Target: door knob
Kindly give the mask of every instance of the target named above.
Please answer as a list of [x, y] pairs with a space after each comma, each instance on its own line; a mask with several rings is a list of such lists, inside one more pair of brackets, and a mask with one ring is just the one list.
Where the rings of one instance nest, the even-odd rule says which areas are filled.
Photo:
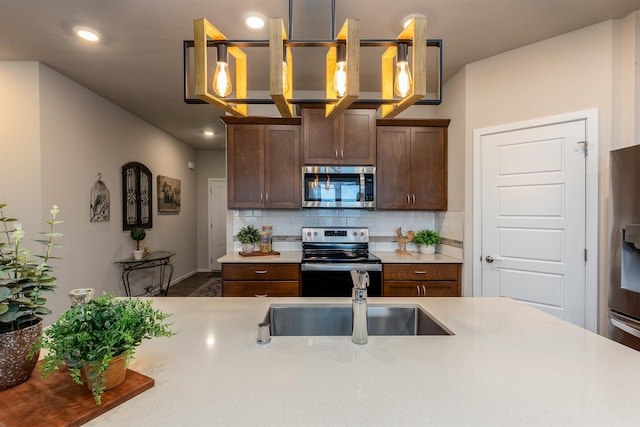
[[486, 256], [485, 258], [486, 262], [491, 263], [493, 263], [494, 262], [494, 258], [491, 256]]

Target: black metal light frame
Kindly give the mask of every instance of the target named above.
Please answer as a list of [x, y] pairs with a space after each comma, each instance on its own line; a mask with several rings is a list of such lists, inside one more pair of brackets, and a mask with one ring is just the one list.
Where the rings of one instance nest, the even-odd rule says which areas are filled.
[[[288, 40], [284, 41], [284, 47], [336, 47], [340, 42], [335, 39], [335, 0], [331, 2], [332, 10], [331, 35], [333, 39], [327, 40], [320, 39], [314, 40], [298, 40], [292, 39], [293, 24], [292, 19], [292, 0], [289, 0], [289, 17]], [[188, 51], [194, 48], [194, 40], [183, 40], [183, 47], [184, 102], [188, 104], [207, 104], [207, 102], [198, 98], [190, 97], [189, 77], [191, 73], [188, 60], [189, 56]], [[440, 105], [442, 101], [442, 75], [443, 43], [442, 39], [427, 39], [425, 42], [428, 47], [437, 47], [439, 52], [438, 75], [438, 91], [437, 98], [431, 99], [420, 99], [412, 105]], [[229, 47], [233, 46], [240, 47], [269, 47], [269, 40], [231, 40], [217, 41], [209, 40], [206, 47], [216, 47], [222, 43]], [[360, 40], [360, 47], [387, 47], [396, 46], [401, 43], [407, 46], [413, 46], [413, 40], [381, 39]], [[234, 99], [224, 98], [230, 104], [274, 104], [273, 98], [248, 98]], [[326, 104], [338, 101], [337, 99], [315, 98], [291, 98], [286, 100], [291, 104]], [[358, 99], [352, 104], [396, 104], [398, 99], [377, 99]]]

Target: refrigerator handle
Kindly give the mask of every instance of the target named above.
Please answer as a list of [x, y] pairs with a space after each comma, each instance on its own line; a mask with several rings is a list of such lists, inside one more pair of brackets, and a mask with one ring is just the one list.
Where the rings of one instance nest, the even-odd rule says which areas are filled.
[[610, 321], [613, 326], [618, 328], [625, 332], [630, 334], [640, 339], [640, 323], [621, 315], [617, 314], [610, 313]]

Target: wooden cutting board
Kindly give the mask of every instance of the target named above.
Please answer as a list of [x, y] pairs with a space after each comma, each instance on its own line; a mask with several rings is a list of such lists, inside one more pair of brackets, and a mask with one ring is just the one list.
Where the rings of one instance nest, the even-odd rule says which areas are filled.
[[153, 387], [155, 383], [153, 379], [137, 372], [127, 369], [125, 382], [119, 386], [107, 391], [102, 394], [102, 402], [101, 406], [96, 405], [92, 394], [86, 385], [80, 385], [73, 382], [66, 367], [50, 374], [44, 381], [40, 377], [40, 371], [36, 368], [28, 381], [10, 389], [0, 391], [0, 426], [4, 427], [45, 426], [80, 426], [137, 395]]

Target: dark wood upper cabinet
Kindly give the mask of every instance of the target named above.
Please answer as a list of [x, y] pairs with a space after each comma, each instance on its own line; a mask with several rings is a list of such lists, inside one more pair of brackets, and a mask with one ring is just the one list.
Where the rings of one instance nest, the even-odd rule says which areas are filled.
[[408, 121], [394, 120], [382, 126], [378, 120], [377, 137], [377, 155], [380, 160], [376, 172], [376, 208], [393, 210], [447, 210], [447, 129], [448, 121], [434, 121], [437, 126], [413, 126], [419, 121]]
[[375, 139], [375, 133], [376, 111], [372, 109], [349, 109], [335, 119], [325, 119], [325, 109], [304, 108], [302, 112], [303, 146], [304, 165], [375, 165], [376, 160]]
[[249, 124], [227, 125], [227, 165], [228, 209], [268, 208], [289, 209], [301, 208], [301, 178], [299, 125]]

